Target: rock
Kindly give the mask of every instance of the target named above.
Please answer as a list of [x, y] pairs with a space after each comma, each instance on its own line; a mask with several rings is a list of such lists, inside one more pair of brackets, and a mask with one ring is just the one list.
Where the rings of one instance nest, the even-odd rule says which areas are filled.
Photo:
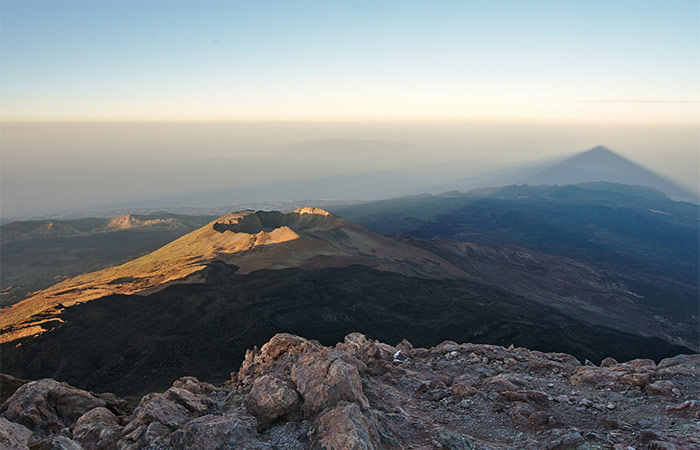
[[[193, 418], [194, 415], [182, 406], [160, 394], [161, 395], [148, 396], [144, 397], [139, 405], [134, 412], [134, 417], [130, 423], [126, 426], [123, 433], [128, 435], [140, 428], [144, 426], [148, 426], [153, 423], [158, 423], [170, 430], [174, 430], [188, 421]], [[145, 428], [142, 432], [146, 432]]]
[[199, 381], [197, 378], [190, 376], [180, 378], [173, 383], [173, 387], [186, 390], [193, 394], [198, 395], [207, 395], [212, 393], [217, 390], [214, 386], [208, 383]]
[[480, 450], [472, 441], [471, 438], [463, 434], [461, 434], [445, 429], [438, 430], [437, 440], [443, 448], [451, 450]]
[[477, 394], [478, 390], [472, 386], [466, 383], [458, 383], [451, 386], [451, 391], [452, 395], [458, 398], [463, 398], [471, 396]]
[[700, 355], [690, 355], [680, 354], [670, 358], [666, 358], [660, 361], [660, 362], [657, 366], [658, 369], [662, 369], [679, 365], [685, 364], [700, 365]]
[[673, 413], [682, 416], [700, 418], [700, 401], [696, 400], [689, 400], [677, 405], [670, 405], [665, 408], [666, 413]]
[[335, 345], [337, 349], [343, 351], [352, 357], [366, 364], [372, 359], [376, 359], [382, 361], [393, 362], [394, 356], [399, 350], [396, 348], [383, 343], [367, 339], [365, 335], [358, 333], [351, 333], [345, 337], [344, 342]]
[[615, 376], [607, 369], [594, 366], [582, 366], [576, 370], [569, 380], [572, 385], [581, 387], [582, 386], [595, 386], [597, 387], [611, 383], [615, 380]]
[[51, 436], [33, 443], [29, 446], [29, 450], [84, 450], [82, 446], [73, 440], [63, 436]]
[[431, 353], [437, 355], [444, 355], [451, 352], [460, 350], [460, 346], [456, 343], [452, 341], [444, 341], [439, 344], [431, 349]]
[[57, 432], [72, 425], [86, 412], [94, 408], [107, 405], [105, 401], [97, 398], [90, 393], [50, 379], [44, 379], [23, 384], [0, 408], [0, 413], [6, 418], [12, 421], [23, 425], [42, 436]]
[[73, 430], [73, 440], [77, 441], [86, 450], [108, 450], [116, 447], [116, 443], [120, 438], [123, 427], [119, 423], [119, 419], [111, 411], [104, 407], [98, 407], [87, 412], [78, 419]]
[[673, 396], [673, 390], [678, 388], [675, 384], [669, 381], [665, 380], [659, 380], [654, 382], [647, 385], [645, 390], [648, 395], [654, 395]]
[[162, 394], [163, 398], [170, 400], [184, 407], [190, 412], [197, 415], [201, 415], [206, 414], [213, 405], [211, 401], [206, 396], [194, 394], [188, 390], [173, 386], [167, 390]]
[[166, 426], [159, 422], [152, 422], [148, 424], [141, 424], [132, 431], [126, 434], [127, 429], [125, 429], [123, 438], [118, 443], [118, 450], [138, 450], [147, 449], [158, 450], [171, 448], [170, 443], [171, 432]]
[[0, 416], [0, 448], [8, 450], [21, 450], [26, 449], [29, 441], [32, 436], [32, 432], [27, 428], [19, 424], [10, 421]]
[[237, 448], [254, 450], [273, 449], [269, 444], [261, 442], [256, 432], [254, 423], [233, 415], [205, 415], [189, 422], [173, 434], [171, 439], [172, 449], [178, 450], [238, 449]]
[[611, 367], [619, 364], [618, 361], [611, 357], [607, 357], [603, 359], [600, 365], [600, 367]]
[[299, 411], [300, 398], [291, 383], [280, 379], [271, 375], [263, 375], [253, 381], [250, 392], [245, 401], [247, 409], [258, 419], [259, 427], [264, 428], [283, 417], [287, 417]]
[[537, 412], [529, 403], [523, 402], [517, 402], [509, 409], [508, 414], [512, 421], [515, 425], [524, 426], [528, 426], [528, 427], [532, 424], [529, 418]]
[[641, 368], [644, 367], [652, 367], [650, 368], [656, 367], [656, 363], [653, 360], [649, 359], [633, 359], [622, 364], [629, 367]]
[[274, 336], [265, 344], [261, 348], [260, 362], [268, 362], [276, 360], [282, 355], [287, 353], [296, 354], [300, 354], [306, 349], [308, 342], [306, 339], [295, 335], [284, 333], [279, 333]]
[[632, 374], [627, 374], [620, 377], [619, 382], [622, 384], [642, 388], [646, 386], [650, 379], [650, 373], [630, 373]]
[[105, 401], [106, 403], [105, 407], [118, 416], [125, 416], [130, 415], [133, 411], [133, 407], [130, 406], [127, 401], [118, 397], [114, 394], [110, 393], [101, 393], [97, 394], [93, 394], [98, 398]]
[[312, 449], [337, 450], [372, 450], [381, 448], [380, 437], [375, 420], [367, 418], [357, 404], [342, 401], [333, 408], [325, 411], [315, 420], [309, 433]]
[[310, 351], [303, 354], [292, 367], [291, 378], [304, 401], [302, 409], [306, 416], [314, 415], [324, 409], [333, 406], [342, 400], [358, 403], [363, 408], [369, 408], [369, 403], [363, 392], [361, 378], [352, 358], [342, 351], [326, 349], [316, 351]]
[[[535, 426], [539, 426], [548, 425], [550, 422], [550, 418], [554, 418], [548, 412], [544, 411], [536, 411], [528, 417], [529, 422]], [[557, 422], [554, 419], [553, 422]]]
[[28, 382], [28, 380], [21, 379], [5, 374], [0, 374], [0, 404], [4, 403], [17, 389]]

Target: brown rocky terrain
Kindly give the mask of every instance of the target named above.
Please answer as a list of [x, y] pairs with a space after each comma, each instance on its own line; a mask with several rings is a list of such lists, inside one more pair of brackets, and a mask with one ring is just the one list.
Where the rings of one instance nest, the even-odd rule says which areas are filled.
[[378, 269], [427, 278], [444, 278], [465, 276], [464, 272], [432, 253], [371, 232], [318, 208], [305, 207], [288, 214], [278, 212], [246, 211], [228, 214], [148, 254], [118, 266], [107, 268], [73, 277], [41, 291], [14, 305], [0, 310], [0, 343], [44, 333], [47, 324], [54, 324], [62, 320], [56, 316], [63, 308], [113, 294], [149, 294], [175, 283], [201, 283], [205, 281], [198, 273], [214, 261], [235, 265], [244, 273], [264, 269], [338, 267], [361, 264]]
[[658, 362], [640, 359], [620, 363], [608, 357], [598, 366], [581, 363], [572, 356], [561, 353], [544, 353], [527, 349], [446, 341], [432, 348], [414, 348], [407, 340], [393, 346], [367, 339], [364, 335], [353, 333], [332, 348], [291, 334], [278, 334], [260, 348], [249, 350], [240, 368], [225, 385], [217, 387], [188, 376], [180, 379], [164, 392], [145, 395], [134, 408], [112, 394], [95, 394], [49, 379], [27, 382], [3, 376], [3, 395], [11, 395], [0, 407], [0, 447], [10, 449], [371, 449], [621, 449], [700, 449], [698, 384], [700, 376], [700, 355], [680, 355]]

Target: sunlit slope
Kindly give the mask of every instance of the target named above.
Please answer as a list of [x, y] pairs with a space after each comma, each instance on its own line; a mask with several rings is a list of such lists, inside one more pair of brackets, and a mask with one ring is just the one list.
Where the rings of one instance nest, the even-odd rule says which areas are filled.
[[306, 207], [285, 215], [279, 212], [247, 211], [225, 215], [151, 253], [123, 264], [71, 278], [33, 295], [20, 303], [4, 309], [0, 314], [0, 342], [8, 342], [22, 337], [42, 333], [53, 321], [60, 320], [55, 316], [65, 307], [113, 294], [151, 293], [174, 283], [195, 283], [206, 281], [197, 273], [213, 261], [236, 265], [244, 273], [262, 269], [342, 267], [353, 264], [362, 264], [376, 269], [432, 278], [460, 277], [465, 274], [451, 264], [427, 251], [370, 232], [323, 210]]

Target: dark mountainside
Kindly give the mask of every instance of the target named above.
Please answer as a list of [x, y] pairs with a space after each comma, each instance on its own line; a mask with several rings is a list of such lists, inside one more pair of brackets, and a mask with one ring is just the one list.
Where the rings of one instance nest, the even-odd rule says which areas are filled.
[[223, 386], [215, 386], [190, 376], [179, 378], [164, 392], [145, 395], [135, 408], [112, 394], [93, 394], [50, 379], [29, 382], [1, 375], [6, 399], [0, 407], [0, 443], [6, 448], [93, 450], [130, 449], [192, 450], [231, 449], [373, 449], [546, 450], [696, 449], [700, 447], [700, 404], [695, 397], [700, 369], [700, 355], [681, 355], [658, 362], [642, 358], [622, 363], [607, 357], [598, 367], [563, 353], [542, 353], [523, 348], [445, 341], [432, 348], [415, 347], [405, 339], [394, 347], [353, 332], [332, 348], [289, 334], [276, 334], [264, 346], [247, 351], [243, 362]]
[[[478, 275], [449, 255], [471, 264], [472, 253], [466, 252], [463, 243], [483, 244], [503, 250], [515, 246], [529, 252], [566, 258], [585, 265], [587, 271], [596, 272], [598, 282], [606, 282], [596, 288], [596, 301], [612, 306], [619, 301], [621, 310], [641, 308], [650, 314], [665, 317], [657, 326], [661, 328], [678, 327], [677, 333], [684, 335], [685, 345], [696, 347], [698, 342], [699, 254], [700, 234], [698, 205], [672, 201], [660, 193], [646, 188], [597, 183], [574, 186], [512, 186], [417, 198], [402, 198], [340, 208], [336, 212], [375, 232], [419, 238], [418, 245], [431, 249], [484, 282], [510, 289], [536, 300], [531, 289], [518, 288], [516, 283], [503, 283], [505, 272], [492, 260], [492, 271]], [[616, 290], [610, 286], [624, 287], [612, 301], [604, 300], [605, 294]], [[579, 296], [579, 288], [570, 290], [570, 295]], [[559, 278], [575, 280], [570, 274]]]
[[[3, 371], [24, 378], [54, 377], [84, 388], [115, 391], [123, 395], [164, 388], [177, 377], [189, 374], [220, 383], [250, 347], [262, 344], [278, 331], [306, 335], [330, 345], [355, 330], [392, 343], [405, 338], [428, 347], [446, 339], [522, 346], [545, 351], [562, 351], [597, 362], [610, 355], [622, 361], [639, 357], [658, 359], [692, 351], [697, 342], [697, 318], [672, 304], [654, 302], [652, 285], [679, 305], [690, 302], [693, 285], [650, 272], [614, 265], [594, 265], [571, 257], [510, 245], [481, 244], [379, 236], [318, 208], [304, 208], [290, 214], [247, 211], [226, 215], [154, 252], [127, 264], [75, 277], [1, 312]], [[522, 210], [538, 220], [552, 216], [542, 213], [542, 197], [557, 202], [557, 210], [565, 210], [572, 202], [604, 208], [609, 220], [601, 220], [601, 226], [616, 221], [615, 210], [626, 214], [626, 205], [639, 209], [639, 218], [660, 216], [659, 229], [681, 235], [687, 221], [684, 206], [657, 193], [619, 187], [604, 192], [598, 184], [592, 188], [536, 188]], [[523, 231], [548, 234], [541, 241], [549, 239], [580, 260], [587, 255], [588, 229], [568, 225], [579, 240], [559, 238], [557, 228], [531, 227]], [[425, 198], [412, 204], [424, 218], [407, 221], [418, 229], [440, 231], [444, 225], [470, 219], [469, 213], [455, 221]], [[608, 252], [634, 250], [635, 239], [622, 227]], [[509, 196], [522, 204], [522, 195], [534, 188], [503, 188], [495, 205], [507, 204]], [[672, 243], [656, 242], [661, 254], [685, 251]], [[477, 197], [438, 197], [437, 202], [468, 202], [479, 201]], [[478, 225], [486, 238], [492, 230], [486, 220]], [[660, 201], [668, 215], [649, 212], [649, 206], [659, 207]], [[397, 215], [389, 201], [382, 213]], [[446, 222], [427, 222], [434, 217], [447, 217]], [[497, 208], [484, 217], [497, 217]], [[512, 227], [521, 222], [501, 222]], [[619, 194], [630, 189], [635, 195]], [[506, 232], [518, 237], [511, 227]]]
[[49, 377], [66, 381], [74, 385], [98, 391], [108, 390], [123, 395], [141, 394], [166, 387], [179, 376], [190, 374], [211, 382], [222, 382], [243, 358], [246, 349], [261, 345], [278, 331], [311, 336], [325, 344], [333, 344], [354, 330], [388, 342], [399, 342], [406, 337], [417, 345], [430, 346], [449, 338], [453, 340], [523, 346], [544, 351], [564, 351], [597, 362], [610, 355], [622, 361], [644, 356], [656, 360], [693, 350], [652, 337], [645, 337], [572, 319], [556, 310], [488, 286], [462, 280], [431, 280], [378, 271], [363, 266], [307, 271], [292, 269], [258, 271], [245, 275], [234, 275], [235, 267], [219, 265], [209, 268], [205, 284], [175, 285], [148, 296], [108, 296], [69, 308], [57, 316], [52, 330], [36, 337], [3, 344], [3, 371], [18, 377], [33, 379]]

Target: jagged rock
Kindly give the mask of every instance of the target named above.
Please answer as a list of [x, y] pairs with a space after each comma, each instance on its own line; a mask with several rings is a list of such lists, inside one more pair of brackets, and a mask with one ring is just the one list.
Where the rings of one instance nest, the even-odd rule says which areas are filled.
[[621, 363], [625, 366], [630, 367], [640, 368], [645, 367], [656, 367], [656, 363], [653, 360], [649, 359], [636, 359]]
[[459, 382], [461, 383], [455, 384], [451, 387], [451, 391], [452, 395], [458, 398], [463, 398], [471, 396], [477, 394], [479, 391], [471, 385], [463, 382]]
[[183, 406], [168, 398], [163, 394], [156, 394], [143, 397], [139, 405], [134, 412], [134, 419], [125, 427], [124, 434], [126, 435], [143, 426], [147, 426], [155, 422], [159, 423], [172, 431], [182, 425], [195, 416]]
[[647, 385], [646, 390], [647, 394], [651, 395], [674, 396], [674, 389], [677, 390], [677, 386], [673, 383], [669, 381], [665, 380], [659, 380], [654, 382]]
[[600, 367], [610, 367], [615, 366], [619, 364], [618, 361], [611, 357], [607, 357], [603, 359], [600, 365]]
[[171, 440], [172, 448], [176, 450], [183, 450], [236, 449], [240, 448], [253, 450], [272, 449], [269, 444], [261, 442], [255, 428], [255, 421], [247, 421], [233, 415], [205, 415], [189, 422], [179, 430], [173, 433]]
[[8, 450], [21, 450], [26, 449], [29, 441], [32, 436], [32, 432], [27, 428], [19, 424], [10, 421], [0, 416], [0, 448]]
[[356, 403], [341, 401], [334, 407], [325, 411], [317, 418], [309, 432], [313, 449], [334, 450], [372, 450], [381, 448], [380, 437], [376, 420], [367, 417]]
[[605, 368], [600, 368], [596, 366], [582, 366], [576, 370], [576, 371], [570, 378], [570, 383], [575, 386], [602, 386], [614, 382], [616, 378], [614, 373]]
[[[677, 397], [697, 391], [700, 357], [684, 355], [662, 361], [657, 368], [646, 360], [617, 363], [608, 360], [602, 367], [584, 366], [568, 355], [480, 344], [460, 344], [456, 351], [449, 340], [432, 349], [414, 349], [406, 341], [395, 348], [354, 333], [334, 348], [283, 333], [258, 349], [249, 350], [243, 365], [226, 386], [218, 388], [191, 377], [182, 377], [163, 393], [145, 395], [133, 413], [123, 401], [110, 394], [92, 394], [49, 380], [25, 384], [0, 409], [0, 448], [25, 448], [29, 447], [140, 450], [205, 449], [360, 449], [429, 448], [509, 450], [513, 448], [575, 450], [593, 449], [700, 448], [700, 403], [695, 399], [669, 405], [669, 394]], [[414, 356], [395, 362], [395, 352], [411, 351]], [[40, 430], [35, 433], [17, 422], [28, 419]], [[84, 410], [77, 418], [72, 414], [77, 404]]]
[[295, 390], [293, 385], [287, 381], [278, 378], [271, 375], [263, 375], [253, 381], [250, 392], [246, 399], [245, 404], [248, 409], [258, 420], [259, 425], [266, 427], [280, 418], [291, 415], [298, 412], [301, 399]]
[[353, 333], [345, 337], [344, 342], [335, 345], [337, 349], [345, 352], [349, 355], [366, 364], [372, 359], [376, 359], [384, 361], [393, 361], [395, 355], [398, 349], [389, 345], [375, 341], [369, 340], [363, 335], [359, 333]]
[[662, 369], [682, 364], [700, 364], [700, 355], [689, 355], [681, 354], [679, 355], [661, 360], [657, 366], [658, 369]]
[[247, 351], [243, 362], [238, 372], [232, 375], [232, 381], [231, 385], [235, 386], [238, 383], [246, 384], [250, 382], [253, 376], [268, 373], [270, 367], [274, 366], [278, 371], [287, 372], [291, 369], [291, 365], [295, 362], [299, 355], [312, 349], [319, 350], [323, 347], [317, 342], [307, 340], [301, 337], [285, 333], [280, 333], [275, 336], [259, 350], [255, 347], [251, 350]]
[[115, 448], [117, 442], [120, 438], [123, 427], [120, 425], [118, 417], [105, 407], [99, 407], [91, 410], [82, 415], [75, 424], [73, 431], [73, 440], [79, 442], [85, 450], [106, 450]]
[[345, 400], [357, 403], [364, 408], [369, 408], [369, 403], [362, 390], [362, 382], [357, 368], [352, 358], [344, 352], [325, 348], [318, 351], [310, 351], [303, 354], [293, 366], [291, 372], [291, 378], [304, 401], [302, 408], [307, 417], [316, 413], [325, 408], [331, 407], [340, 401]]
[[448, 430], [442, 429], [437, 432], [437, 440], [442, 447], [449, 450], [479, 450], [479, 448], [472, 443], [470, 437]]
[[258, 362], [262, 363], [276, 360], [281, 355], [286, 353], [299, 354], [303, 352], [307, 347], [309, 341], [301, 337], [285, 333], [278, 333], [265, 344], [261, 348], [260, 361]]
[[29, 445], [29, 450], [84, 450], [81, 445], [73, 440], [63, 436], [52, 436], [40, 440]]
[[20, 387], [0, 408], [0, 414], [12, 421], [23, 425], [41, 435], [55, 433], [73, 424], [86, 412], [94, 408], [107, 405], [105, 401], [95, 397], [90, 393], [50, 379], [45, 379], [27, 383]]
[[217, 390], [212, 384], [200, 381], [196, 378], [191, 376], [186, 376], [177, 380], [173, 383], [173, 387], [186, 390], [193, 394], [198, 395], [205, 395], [213, 393]]
[[166, 426], [159, 422], [152, 422], [148, 425], [142, 424], [138, 426], [132, 431], [127, 434], [125, 429], [122, 439], [118, 442], [117, 447], [120, 450], [164, 450], [170, 448], [170, 440], [171, 432]]
[[114, 394], [110, 393], [98, 393], [93, 395], [100, 399], [105, 401], [106, 405], [104, 406], [116, 415], [126, 416], [133, 412], [133, 407], [130, 406], [127, 401], [118, 397]]

